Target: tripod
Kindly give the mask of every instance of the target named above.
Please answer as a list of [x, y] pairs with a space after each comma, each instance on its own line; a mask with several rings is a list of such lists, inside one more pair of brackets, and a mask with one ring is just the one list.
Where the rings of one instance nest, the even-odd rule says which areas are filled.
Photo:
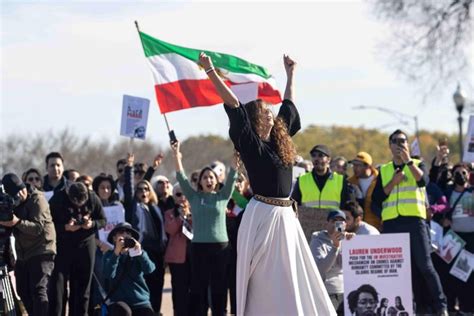
[[0, 266], [0, 291], [1, 295], [0, 300], [0, 316], [17, 316], [15, 305], [14, 295], [12, 286], [8, 272], [8, 269], [6, 265]]

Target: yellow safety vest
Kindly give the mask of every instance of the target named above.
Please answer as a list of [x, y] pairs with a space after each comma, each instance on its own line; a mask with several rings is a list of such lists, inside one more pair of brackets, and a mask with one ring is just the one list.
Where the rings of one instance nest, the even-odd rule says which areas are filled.
[[299, 186], [302, 198], [301, 199], [302, 206], [325, 209], [339, 209], [344, 177], [336, 173], [331, 173], [324, 186], [321, 192], [314, 180], [312, 172], [299, 176]]
[[[426, 219], [426, 191], [425, 187], [418, 187], [417, 183], [408, 166], [404, 166], [403, 171], [405, 174], [405, 180], [395, 187], [382, 205], [382, 221], [390, 220], [398, 217], [399, 216], [411, 216]], [[382, 185], [384, 188], [391, 180], [395, 172], [393, 162], [381, 165], [380, 170]], [[420, 163], [420, 160], [413, 159], [414, 163], [417, 167]]]

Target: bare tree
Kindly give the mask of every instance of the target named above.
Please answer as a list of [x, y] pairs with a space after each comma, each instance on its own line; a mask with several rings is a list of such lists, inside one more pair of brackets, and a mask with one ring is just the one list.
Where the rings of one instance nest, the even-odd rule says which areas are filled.
[[469, 83], [472, 78], [472, 66], [470, 62], [473, 56], [473, 52], [470, 46], [472, 39], [472, 26], [473, 20], [471, 11], [473, 0], [372, 0], [372, 8], [376, 16], [381, 20], [389, 24], [392, 34], [383, 44], [380, 51], [385, 55], [390, 66], [407, 79], [418, 84], [426, 96], [444, 84], [451, 83], [465, 77]]

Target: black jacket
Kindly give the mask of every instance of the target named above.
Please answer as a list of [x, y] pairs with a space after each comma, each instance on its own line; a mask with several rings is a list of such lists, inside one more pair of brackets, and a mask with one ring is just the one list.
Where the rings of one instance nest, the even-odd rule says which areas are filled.
[[[97, 230], [105, 226], [106, 220], [103, 208], [100, 199], [93, 191], [89, 191], [89, 196], [87, 201], [83, 206], [79, 207], [75, 206], [70, 200], [65, 190], [55, 193], [49, 202], [53, 221], [56, 229], [57, 235], [58, 246], [65, 243], [70, 244], [70, 243], [75, 244], [90, 239], [94, 239]], [[72, 219], [78, 220], [86, 215], [89, 215], [93, 221], [93, 225], [91, 229], [80, 229], [74, 232], [66, 231], [65, 226]]]

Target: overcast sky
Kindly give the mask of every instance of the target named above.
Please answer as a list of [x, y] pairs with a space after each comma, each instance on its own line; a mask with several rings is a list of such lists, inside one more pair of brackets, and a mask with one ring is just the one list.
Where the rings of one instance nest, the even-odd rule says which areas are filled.
[[[25, 136], [47, 130], [58, 131], [68, 128], [79, 134], [97, 139], [105, 136], [113, 142], [119, 139], [120, 119], [123, 93], [151, 99], [151, 106], [148, 125], [148, 140], [164, 144], [167, 140], [166, 127], [158, 109], [154, 93], [152, 76], [145, 59], [133, 21], [138, 20], [142, 31], [159, 39], [182, 46], [218, 51], [238, 56], [265, 67], [274, 75], [282, 93], [285, 83], [282, 54], [287, 53], [297, 61], [296, 99], [302, 118], [303, 127], [313, 124], [326, 126], [337, 125], [378, 128], [389, 131], [399, 127], [393, 117], [377, 111], [356, 111], [351, 108], [361, 104], [386, 107], [413, 115], [419, 115], [420, 128], [450, 132], [458, 131], [452, 95], [456, 88], [456, 82], [449, 83], [424, 105], [418, 90], [412, 85], [400, 80], [382, 59], [376, 55], [376, 47], [389, 31], [374, 19], [364, 1], [334, 1], [307, 3], [274, 2], [258, 3], [157, 3], [153, 2], [107, 1], [1, 1], [1, 112], [0, 131], [2, 135], [14, 132]], [[169, 113], [168, 118], [179, 139], [201, 134], [227, 135], [228, 122], [223, 110], [220, 106]], [[401, 127], [412, 133], [414, 128], [411, 119], [407, 118], [411, 125]]]

